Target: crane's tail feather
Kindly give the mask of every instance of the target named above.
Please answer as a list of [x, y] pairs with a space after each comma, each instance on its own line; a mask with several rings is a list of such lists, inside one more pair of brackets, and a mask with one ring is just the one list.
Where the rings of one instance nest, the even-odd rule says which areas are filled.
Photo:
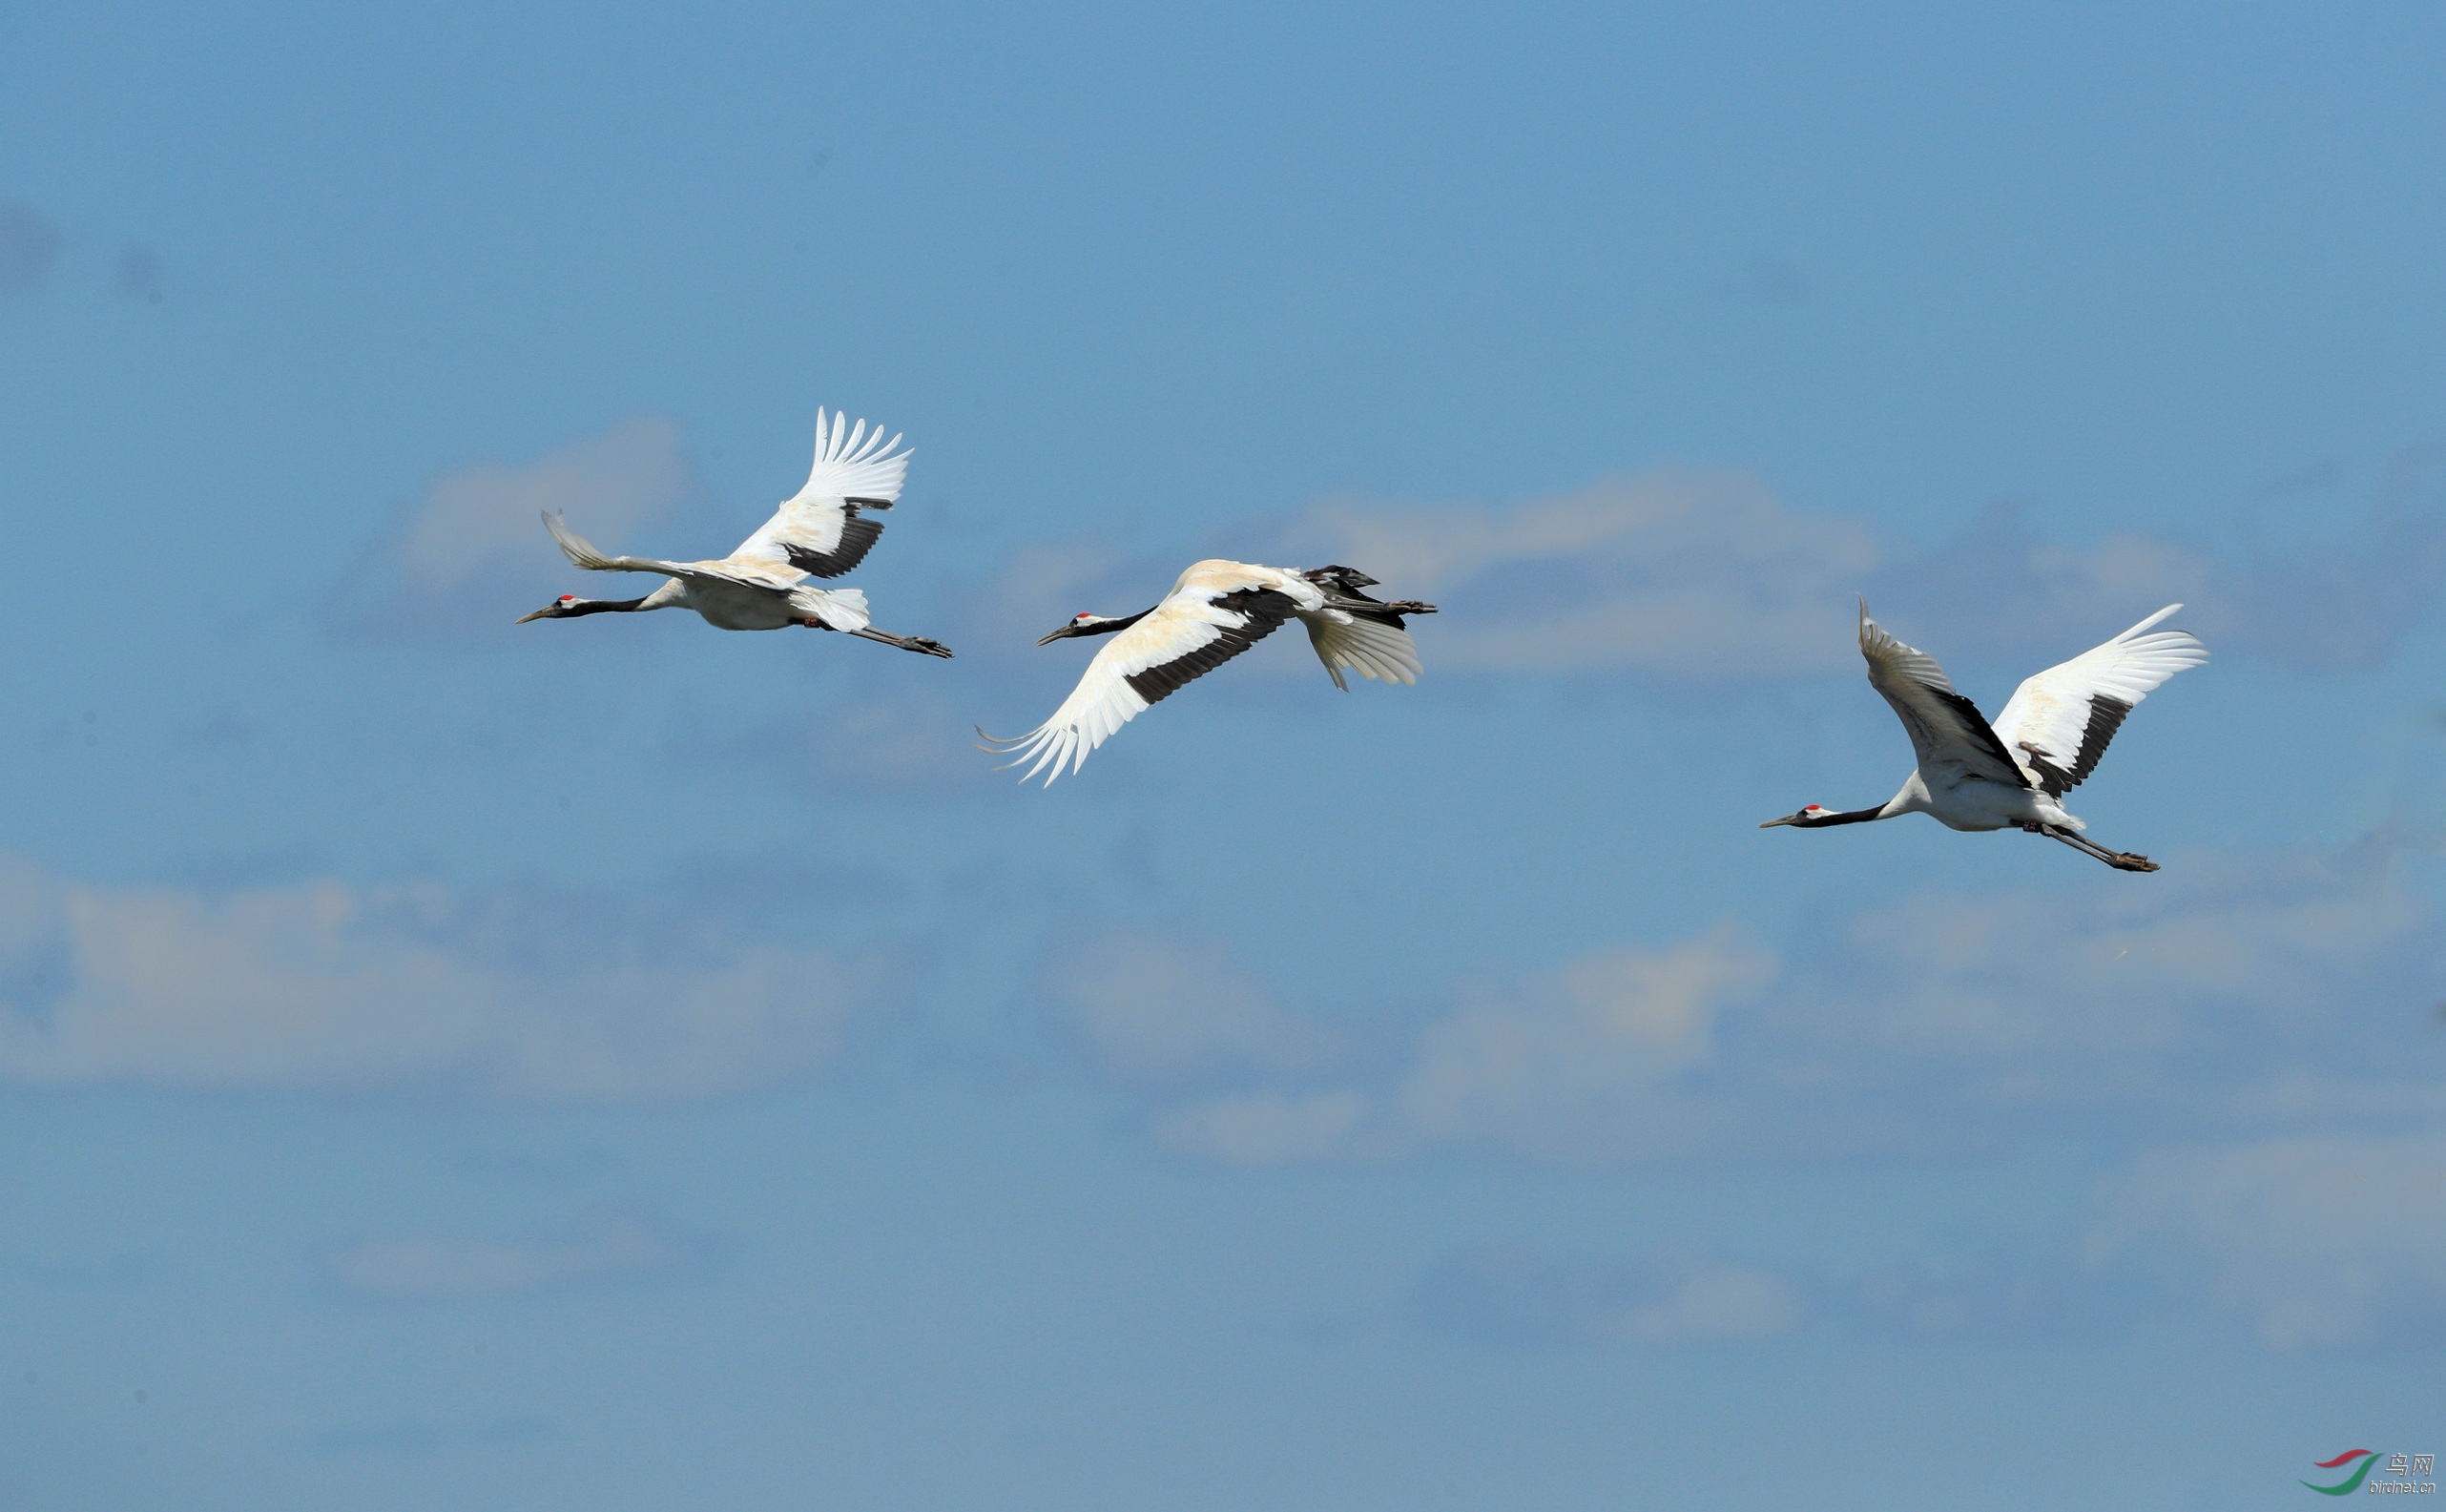
[[1340, 624], [1322, 614], [1302, 616], [1314, 650], [1338, 688], [1349, 690], [1341, 670], [1350, 669], [1370, 679], [1389, 683], [1415, 684], [1422, 671], [1414, 641], [1405, 629], [1375, 620], [1353, 617]]

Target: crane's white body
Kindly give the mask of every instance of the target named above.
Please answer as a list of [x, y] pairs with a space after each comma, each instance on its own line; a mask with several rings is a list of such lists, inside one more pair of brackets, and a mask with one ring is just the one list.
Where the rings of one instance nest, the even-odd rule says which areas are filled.
[[734, 631], [763, 631], [805, 624], [811, 617], [835, 630], [855, 631], [869, 625], [865, 596], [860, 590], [819, 588], [807, 581], [809, 574], [787, 565], [736, 554], [730, 558], [688, 563], [606, 554], [566, 528], [557, 516], [547, 516], [546, 523], [565, 554], [575, 566], [589, 570], [663, 573], [669, 579], [632, 607], [632, 613], [666, 609], [693, 610], [716, 628]]
[[1814, 805], [1768, 824], [1817, 827], [1923, 813], [1955, 830], [1974, 832], [2018, 828], [2050, 835], [2125, 869], [2154, 870], [2145, 858], [2114, 853], [2070, 837], [2087, 826], [2063, 806], [2063, 795], [2087, 778], [2130, 710], [2175, 673], [2206, 662], [2207, 649], [2187, 632], [2154, 629], [2183, 606], [2170, 605], [2098, 648], [2024, 680], [1993, 725], [1959, 692], [1933, 657], [1894, 638], [1873, 620], [1861, 600], [1858, 639], [1871, 683], [1896, 711], [1913, 743], [1917, 765], [1893, 798], [1877, 808], [1834, 814]]
[[1372, 585], [1374, 581], [1342, 568], [1316, 569], [1315, 575], [1253, 564], [1213, 558], [1191, 565], [1156, 607], [1124, 621], [1084, 614], [1046, 638], [1112, 632], [1070, 694], [1046, 722], [1025, 735], [988, 747], [1030, 764], [1022, 781], [1047, 771], [1047, 786], [1066, 771], [1077, 772], [1088, 754], [1151, 704], [1254, 643], [1291, 617], [1303, 622], [1317, 655], [1337, 687], [1346, 689], [1345, 668], [1373, 680], [1415, 684], [1422, 670], [1413, 641], [1398, 615], [1433, 611], [1431, 605], [1379, 605], [1345, 584]]

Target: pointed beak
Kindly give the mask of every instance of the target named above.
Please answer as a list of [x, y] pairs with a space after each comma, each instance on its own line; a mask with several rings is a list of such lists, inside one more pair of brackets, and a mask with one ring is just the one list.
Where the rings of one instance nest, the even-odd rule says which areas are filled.
[[522, 616], [515, 623], [522, 624], [549, 615], [554, 606], [547, 607]]
[[1758, 827], [1765, 828], [1794, 824], [1808, 816], [1805, 811], [1763, 822]]
[[1055, 639], [1069, 637], [1074, 633], [1075, 627], [1069, 624], [1066, 624], [1055, 631], [1042, 637], [1036, 644], [1041, 647], [1048, 644]]

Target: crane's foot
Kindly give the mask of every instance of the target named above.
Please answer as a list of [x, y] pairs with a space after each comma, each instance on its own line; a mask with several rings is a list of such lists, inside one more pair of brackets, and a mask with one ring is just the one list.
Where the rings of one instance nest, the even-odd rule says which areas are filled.
[[2100, 857], [2109, 865], [2118, 869], [2138, 872], [2154, 872], [2160, 869], [2159, 865], [2149, 860], [2146, 857], [2133, 853], [2117, 853], [2112, 855]]

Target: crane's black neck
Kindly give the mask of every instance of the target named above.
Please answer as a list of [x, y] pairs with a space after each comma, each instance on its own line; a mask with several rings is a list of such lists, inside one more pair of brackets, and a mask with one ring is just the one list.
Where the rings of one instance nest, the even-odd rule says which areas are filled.
[[1076, 631], [1074, 634], [1081, 637], [1114, 633], [1129, 628], [1154, 611], [1151, 608], [1131, 615], [1092, 624]]
[[1793, 827], [1823, 827], [1874, 820], [1885, 817], [1887, 805], [1881, 805], [1860, 810], [1832, 813], [1813, 818], [1793, 820]]
[[636, 611], [646, 600], [642, 597], [625, 601], [600, 601], [581, 600], [564, 609], [561, 617], [572, 617], [605, 611]]

